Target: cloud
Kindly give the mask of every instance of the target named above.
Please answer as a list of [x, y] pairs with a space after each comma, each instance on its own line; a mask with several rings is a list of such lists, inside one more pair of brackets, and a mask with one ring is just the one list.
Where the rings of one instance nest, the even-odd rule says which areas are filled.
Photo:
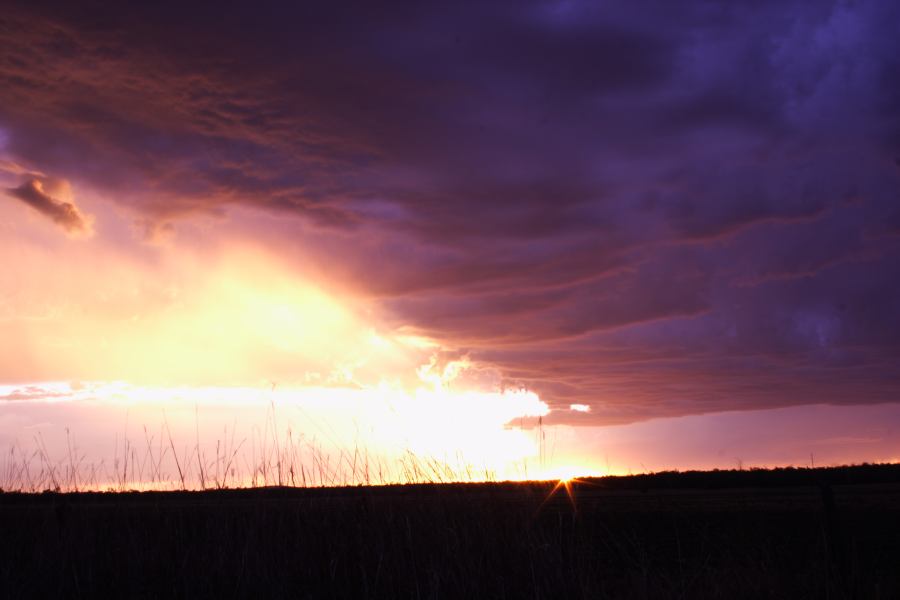
[[[212, 19], [203, 7], [116, 6], [102, 13], [70, 4], [12, 3], [0, 21], [0, 44], [10, 49], [0, 68], [0, 126], [9, 160], [88, 185], [127, 211], [148, 238], [178, 237], [179, 222], [209, 215], [223, 216], [210, 226], [259, 240], [377, 303], [395, 328], [436, 339], [448, 351], [500, 370], [509, 385], [525, 384], [565, 415], [572, 404], [589, 406], [578, 422], [620, 422], [664, 415], [828, 401], [851, 403], [900, 397], [897, 303], [900, 297], [897, 191], [900, 186], [896, 24], [900, 7], [879, 1], [809, 3], [797, 1], [711, 7], [706, 2], [652, 3], [638, 11], [628, 2], [503, 2], [372, 6], [224, 7]], [[51, 218], [71, 216], [29, 182], [15, 194]]]
[[[8, 195], [21, 201], [48, 218], [61, 227], [69, 234], [75, 236], [89, 236], [93, 234], [91, 216], [83, 214], [73, 202], [61, 200], [53, 197], [45, 189], [45, 180], [33, 178], [15, 188], [10, 188], [5, 191]], [[62, 183], [55, 186], [64, 188], [67, 184]]]

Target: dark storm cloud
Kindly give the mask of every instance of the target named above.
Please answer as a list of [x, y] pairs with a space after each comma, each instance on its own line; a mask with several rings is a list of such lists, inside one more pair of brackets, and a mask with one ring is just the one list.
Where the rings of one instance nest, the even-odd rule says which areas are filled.
[[138, 213], [139, 226], [151, 236], [193, 214], [226, 214], [230, 205], [252, 206], [297, 219], [264, 236], [318, 257], [333, 275], [364, 287], [391, 310], [395, 323], [435, 337], [459, 353], [498, 366], [511, 385], [527, 384], [554, 405], [589, 404], [593, 411], [571, 416], [579, 422], [625, 421], [663, 415], [823, 401], [849, 403], [900, 399], [900, 298], [898, 212], [900, 142], [898, 6], [874, 0], [864, 2], [650, 3], [365, 3], [358, 5], [206, 7], [149, 3], [105, 9], [29, 2], [9, 6], [0, 18], [0, 120], [10, 158], [94, 186]]

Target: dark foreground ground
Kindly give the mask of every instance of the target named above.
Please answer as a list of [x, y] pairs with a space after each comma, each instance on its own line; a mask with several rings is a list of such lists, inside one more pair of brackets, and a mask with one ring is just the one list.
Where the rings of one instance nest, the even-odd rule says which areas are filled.
[[598, 479], [574, 484], [575, 511], [562, 489], [545, 502], [552, 484], [472, 484], [330, 489], [268, 489], [172, 493], [0, 494], [0, 597], [266, 598], [900, 598], [900, 464], [827, 469], [688, 473]]

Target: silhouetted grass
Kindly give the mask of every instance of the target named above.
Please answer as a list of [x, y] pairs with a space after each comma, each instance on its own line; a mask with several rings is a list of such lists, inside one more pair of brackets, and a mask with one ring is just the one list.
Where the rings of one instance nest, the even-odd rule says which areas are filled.
[[898, 598], [900, 587], [900, 465], [863, 465], [854, 467], [674, 473], [593, 479], [572, 483], [574, 507], [561, 488], [547, 500], [555, 486], [552, 482], [464, 484], [430, 484], [340, 488], [271, 488], [174, 492], [0, 494], [0, 588], [4, 597], [356, 598]]
[[225, 431], [214, 447], [176, 443], [165, 420], [157, 433], [144, 428], [138, 441], [123, 435], [111, 464], [90, 462], [67, 432], [65, 452], [53, 457], [39, 434], [31, 451], [10, 448], [0, 469], [0, 597], [385, 598], [900, 598], [900, 465], [675, 472], [576, 480], [567, 487], [553, 482], [493, 483], [494, 473], [463, 460], [419, 456], [408, 450], [390, 460], [362, 448], [326, 450], [315, 442], [278, 429], [273, 404], [265, 429], [247, 441]]

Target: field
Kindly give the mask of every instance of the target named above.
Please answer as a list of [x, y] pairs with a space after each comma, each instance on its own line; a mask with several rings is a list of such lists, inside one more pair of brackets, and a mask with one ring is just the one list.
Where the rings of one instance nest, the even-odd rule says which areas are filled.
[[863, 465], [853, 467], [669, 473], [572, 481], [567, 487], [557, 482], [410, 485], [303, 489], [285, 488], [167, 492], [0, 493], [0, 589], [4, 598], [72, 597], [289, 598], [900, 598], [900, 465]]

